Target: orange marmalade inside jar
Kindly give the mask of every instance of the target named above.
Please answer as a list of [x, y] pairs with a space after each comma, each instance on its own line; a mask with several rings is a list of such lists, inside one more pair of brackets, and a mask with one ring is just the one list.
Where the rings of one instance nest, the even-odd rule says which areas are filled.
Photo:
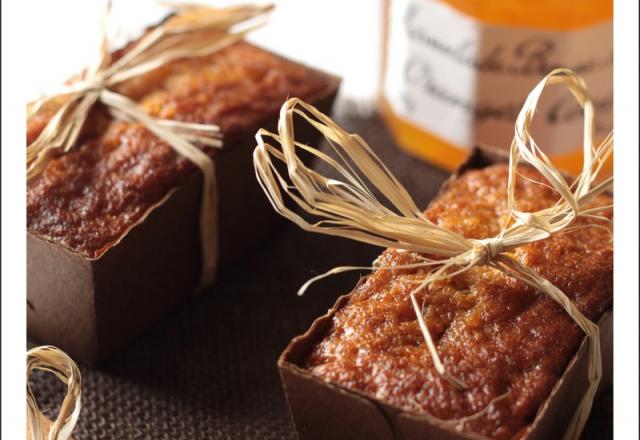
[[[602, 140], [612, 128], [613, 80], [612, 18], [613, 0], [583, 0], [579, 2], [565, 2], [554, 0], [385, 0], [384, 39], [380, 110], [399, 146], [414, 155], [451, 171], [463, 160], [472, 146], [479, 143], [509, 148], [516, 117], [529, 92], [548, 73], [556, 67], [567, 67], [577, 72], [586, 82], [595, 104], [595, 142]], [[536, 142], [559, 168], [574, 174], [580, 171], [582, 163], [582, 143], [583, 115], [575, 99], [566, 91], [552, 87], [542, 95], [540, 108], [535, 117], [533, 134]], [[612, 171], [610, 159], [604, 176]]]

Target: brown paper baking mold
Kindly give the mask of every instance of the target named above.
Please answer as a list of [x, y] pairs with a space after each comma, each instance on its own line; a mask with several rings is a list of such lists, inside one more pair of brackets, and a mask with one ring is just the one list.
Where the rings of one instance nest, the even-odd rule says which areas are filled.
[[[328, 313], [315, 320], [308, 331], [292, 340], [278, 360], [278, 367], [289, 407], [300, 440], [330, 439], [413, 440], [436, 439], [440, 440], [483, 439], [487, 438], [474, 433], [452, 429], [451, 425], [427, 414], [416, 414], [408, 412], [367, 395], [326, 381], [313, 375], [302, 366], [307, 356], [316, 344], [324, 338], [335, 313], [347, 303], [349, 294], [340, 297]], [[587, 390], [588, 344], [585, 338], [545, 402], [541, 405], [535, 418], [522, 438], [528, 440], [544, 440], [562, 437], [582, 397]], [[445, 191], [450, 181], [470, 170], [483, 168], [498, 163], [508, 162], [508, 154], [502, 150], [486, 146], [475, 146], [465, 161], [451, 177], [443, 183], [440, 192]], [[600, 389], [612, 381], [613, 341], [613, 310], [611, 307], [598, 321], [601, 339], [603, 374], [600, 384]]]
[[[27, 334], [39, 342], [58, 346], [78, 361], [95, 365], [152, 324], [193, 293], [198, 284], [201, 270], [200, 255], [199, 215], [202, 180], [200, 173], [195, 172], [186, 182], [171, 191], [119, 240], [96, 259], [88, 259], [27, 231]], [[273, 211], [256, 181], [252, 159], [255, 140], [252, 135], [225, 148], [215, 158], [218, 194], [220, 268], [230, 263], [285, 221]], [[309, 100], [325, 113], [330, 113], [340, 82], [339, 78], [327, 74], [327, 88]], [[314, 143], [319, 135], [306, 126], [299, 134], [304, 142]], [[271, 115], [261, 126], [276, 130], [277, 115]], [[215, 284], [210, 290], [215, 294]]]

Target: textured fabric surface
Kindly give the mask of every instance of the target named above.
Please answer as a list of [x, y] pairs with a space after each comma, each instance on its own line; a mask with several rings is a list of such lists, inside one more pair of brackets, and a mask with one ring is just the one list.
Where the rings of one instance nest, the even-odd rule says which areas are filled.
[[[216, 285], [207, 292], [190, 300], [96, 369], [81, 366], [83, 378], [83, 410], [73, 436], [78, 439], [296, 439], [295, 430], [291, 421], [277, 371], [276, 360], [292, 337], [305, 331], [316, 317], [326, 312], [340, 294], [348, 293], [360, 275], [355, 273], [336, 276], [313, 285], [303, 298], [294, 293], [309, 278], [334, 266], [368, 264], [378, 255], [379, 249], [346, 240], [307, 233], [288, 224], [221, 274]], [[339, 100], [334, 117], [348, 130], [361, 134], [409, 190], [420, 206], [426, 206], [448, 174], [416, 160], [396, 149], [388, 133], [369, 105]], [[611, 389], [597, 400], [582, 439], [612, 439], [613, 398]], [[50, 417], [54, 417], [65, 389], [55, 378], [39, 373], [33, 375], [32, 383], [40, 405]]]

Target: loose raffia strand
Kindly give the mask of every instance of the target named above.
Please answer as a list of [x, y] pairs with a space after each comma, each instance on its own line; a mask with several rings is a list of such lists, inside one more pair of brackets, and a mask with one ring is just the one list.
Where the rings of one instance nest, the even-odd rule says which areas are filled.
[[213, 281], [218, 258], [217, 217], [217, 195], [215, 169], [212, 159], [194, 144], [200, 144], [218, 148], [222, 147], [221, 133], [217, 126], [159, 119], [150, 116], [132, 100], [115, 92], [113, 88], [122, 82], [149, 72], [175, 60], [209, 55], [242, 39], [247, 33], [263, 24], [273, 6], [237, 6], [225, 8], [215, 8], [190, 4], [173, 4], [176, 13], [140, 38], [120, 59], [112, 63], [106, 31], [106, 20], [110, 7], [110, 2], [103, 17], [102, 38], [99, 62], [87, 71], [83, 79], [73, 84], [62, 93], [45, 97], [29, 105], [27, 113], [30, 118], [43, 108], [50, 107], [58, 109], [39, 135], [27, 148], [27, 179], [35, 178], [45, 169], [50, 160], [56, 156], [67, 153], [77, 145], [78, 137], [91, 110], [97, 102], [102, 102], [115, 118], [144, 125], [152, 133], [169, 144], [175, 151], [195, 164], [204, 173], [200, 220], [202, 263], [201, 287]]
[[[560, 304], [587, 336], [589, 344], [589, 388], [565, 435], [565, 439], [576, 439], [580, 434], [588, 417], [601, 374], [601, 361], [598, 327], [584, 316], [563, 292], [532, 270], [507, 254], [521, 246], [572, 230], [579, 217], [607, 221], [600, 213], [610, 209], [610, 205], [593, 207], [587, 204], [612, 187], [613, 178], [595, 183], [613, 147], [611, 133], [597, 148], [593, 143], [593, 104], [583, 81], [569, 69], [556, 69], [546, 76], [530, 93], [516, 121], [514, 138], [511, 147], [507, 195], [511, 221], [497, 236], [486, 239], [469, 239], [436, 225], [424, 217], [405, 189], [359, 135], [348, 133], [315, 108], [294, 97], [282, 106], [277, 134], [262, 129], [256, 134], [257, 146], [254, 152], [254, 163], [257, 179], [275, 210], [307, 231], [348, 238], [386, 248], [415, 253], [421, 259], [414, 267], [433, 268], [409, 295], [434, 366], [441, 376], [460, 389], [466, 389], [465, 383], [448, 372], [438, 353], [424, 319], [422, 306], [417, 301], [416, 294], [433, 283], [454, 276], [475, 266], [488, 265], [522, 281], [540, 291]], [[562, 174], [536, 144], [529, 131], [542, 90], [550, 84], [563, 84], [567, 87], [584, 110], [584, 162], [582, 172], [572, 184], [568, 184]], [[516, 191], [517, 167], [519, 163], [529, 164], [539, 171], [548, 186], [558, 193], [559, 199], [553, 206], [534, 212], [521, 212], [517, 207]], [[294, 135], [294, 116], [302, 118], [322, 134], [338, 157], [334, 158], [310, 146], [297, 142]], [[329, 178], [307, 167], [297, 155], [298, 149], [311, 154], [333, 170], [340, 178]], [[300, 289], [300, 294], [314, 281], [352, 268], [340, 267], [314, 278]], [[287, 198], [302, 208], [302, 215], [287, 206]], [[384, 202], [375, 197], [370, 185], [382, 195]], [[279, 148], [269, 144], [270, 139], [279, 144]], [[280, 170], [286, 166], [286, 174]]]
[[[78, 419], [81, 409], [81, 374], [75, 362], [61, 350], [52, 346], [40, 346], [27, 351], [27, 427], [31, 437], [27, 440], [66, 440], [70, 438], [74, 427]], [[52, 373], [67, 386], [67, 392], [61, 406], [59, 414], [53, 423], [43, 415], [38, 406], [28, 381], [33, 370], [42, 370]]]

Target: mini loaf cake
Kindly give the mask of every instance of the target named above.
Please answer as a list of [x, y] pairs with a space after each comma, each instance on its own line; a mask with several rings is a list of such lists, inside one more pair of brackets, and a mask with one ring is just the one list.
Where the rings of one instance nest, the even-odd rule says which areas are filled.
[[[358, 391], [409, 413], [430, 415], [445, 420], [459, 419], [482, 412], [464, 423], [464, 429], [492, 438], [505, 439], [522, 437], [577, 350], [585, 335], [562, 308], [550, 299], [519, 281], [487, 266], [480, 266], [430, 286], [417, 296], [424, 303], [426, 322], [445, 366], [450, 373], [464, 381], [468, 389], [458, 390], [435, 371], [408, 295], [424, 270], [378, 269], [359, 284], [333, 316], [323, 339], [314, 346], [302, 366], [316, 376], [351, 390]], [[519, 248], [512, 255], [562, 290], [590, 320], [595, 321], [612, 305], [613, 249], [608, 225], [600, 221], [600, 227], [588, 226]], [[497, 235], [507, 220], [507, 164], [498, 164], [477, 170], [470, 170], [451, 182], [424, 213], [434, 223], [470, 238], [485, 238]], [[551, 189], [532, 181], [542, 179], [533, 169], [521, 167], [517, 187], [518, 208], [523, 211], [534, 211], [550, 206], [559, 198]], [[376, 261], [377, 266], [395, 266], [417, 261], [412, 255], [388, 249]], [[609, 204], [608, 196], [601, 196], [597, 204]], [[577, 226], [587, 226], [587, 221], [579, 220]]]
[[[115, 242], [170, 190], [183, 183], [197, 168], [193, 163], [178, 154], [167, 144], [157, 138], [141, 125], [111, 120], [98, 109], [86, 125], [80, 144], [72, 151], [51, 161], [43, 173], [27, 185], [27, 228], [32, 233], [89, 258], [96, 258]], [[206, 148], [211, 157], [231, 151], [238, 142], [252, 136], [258, 128], [276, 118], [281, 105], [288, 96], [296, 96], [313, 101], [325, 96], [337, 86], [335, 78], [287, 60], [247, 43], [238, 43], [206, 57], [176, 61], [120, 85], [116, 91], [135, 100], [150, 114], [158, 118], [217, 125], [222, 129], [225, 150]], [[27, 142], [31, 143], [39, 134], [54, 113], [53, 109], [42, 112], [30, 120], [27, 129]], [[119, 51], [113, 57], [117, 60], [125, 51]]]
[[[196, 291], [202, 275], [200, 220], [203, 175], [197, 167], [140, 124], [114, 120], [100, 103], [94, 107], [73, 150], [50, 161], [43, 172], [28, 182], [27, 205], [28, 334], [35, 340], [60, 347], [77, 360], [92, 363], [99, 362]], [[207, 56], [177, 60], [115, 86], [113, 91], [128, 96], [155, 118], [219, 125], [223, 138], [223, 148], [201, 147], [214, 160], [217, 207], [211, 228], [217, 233], [218, 269], [225, 266], [273, 230], [281, 221], [263, 196], [255, 180], [252, 159], [255, 131], [264, 126], [275, 127], [280, 106], [290, 96], [299, 96], [330, 112], [340, 79], [286, 59], [245, 42], [238, 42]], [[27, 142], [34, 141], [57, 109], [44, 108], [28, 122]], [[312, 143], [318, 135], [309, 130], [300, 134]], [[112, 55], [118, 60], [132, 45]]]

